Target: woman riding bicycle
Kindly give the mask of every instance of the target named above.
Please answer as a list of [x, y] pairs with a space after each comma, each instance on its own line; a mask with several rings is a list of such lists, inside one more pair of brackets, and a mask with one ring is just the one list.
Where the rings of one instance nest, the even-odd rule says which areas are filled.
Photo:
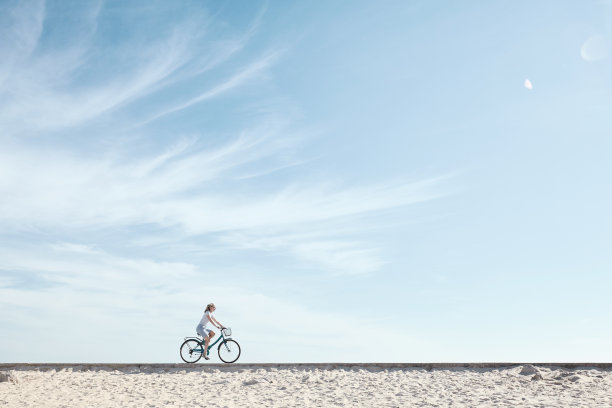
[[[210, 322], [214, 327], [221, 329], [224, 327], [221, 323], [216, 320], [212, 314], [216, 309], [214, 303], [209, 303], [206, 307], [204, 314], [200, 322], [196, 328], [196, 332], [203, 337], [205, 341], [205, 345], [204, 350], [208, 350], [208, 348], [210, 341], [215, 335], [216, 333], [210, 329], [207, 328], [207, 324]], [[211, 359], [207, 355], [207, 353], [204, 353], [204, 358], [207, 360]]]

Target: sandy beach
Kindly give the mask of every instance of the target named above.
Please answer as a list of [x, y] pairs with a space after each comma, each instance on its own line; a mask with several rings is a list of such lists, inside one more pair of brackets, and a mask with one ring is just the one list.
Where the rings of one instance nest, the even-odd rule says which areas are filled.
[[591, 367], [563, 368], [553, 366], [537, 367], [529, 365], [495, 368], [394, 368], [370, 366], [323, 366], [246, 367], [235, 366], [215, 367], [198, 365], [193, 366], [168, 368], [137, 366], [114, 369], [110, 367], [72, 367], [59, 369], [46, 367], [15, 367], [0, 372], [8, 373], [8, 381], [0, 382], [0, 406], [15, 407], [158, 407], [164, 406], [265, 407], [404, 407], [408, 406], [427, 407], [519, 406], [540, 407], [612, 407], [612, 373], [607, 369]]

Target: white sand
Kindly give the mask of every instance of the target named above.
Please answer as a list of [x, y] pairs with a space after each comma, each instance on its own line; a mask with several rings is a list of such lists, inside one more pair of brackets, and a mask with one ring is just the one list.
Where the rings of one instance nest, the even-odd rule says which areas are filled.
[[420, 368], [396, 369], [367, 368], [327, 369], [312, 367], [280, 368], [208, 368], [202, 365], [187, 369], [148, 369], [126, 368], [121, 370], [101, 369], [78, 371], [71, 369], [41, 371], [31, 368], [10, 370], [11, 377], [17, 382], [0, 382], [0, 406], [15, 407], [149, 407], [169, 406], [200, 407], [373, 407], [441, 406], [466, 407], [480, 406], [579, 407], [612, 407], [612, 372], [599, 369], [575, 369], [519, 367], [496, 369], [436, 369], [429, 371]]

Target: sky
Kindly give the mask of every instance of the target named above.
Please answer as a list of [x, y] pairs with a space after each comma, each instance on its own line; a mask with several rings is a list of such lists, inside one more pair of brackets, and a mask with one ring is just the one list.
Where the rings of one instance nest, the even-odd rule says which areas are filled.
[[611, 288], [612, 206], [612, 1], [399, 1], [373, 2], [39, 1], [0, 1], [0, 362], [180, 362], [179, 345], [194, 332], [207, 303], [217, 304], [216, 318], [231, 329], [243, 349], [239, 362], [349, 362], [612, 361]]

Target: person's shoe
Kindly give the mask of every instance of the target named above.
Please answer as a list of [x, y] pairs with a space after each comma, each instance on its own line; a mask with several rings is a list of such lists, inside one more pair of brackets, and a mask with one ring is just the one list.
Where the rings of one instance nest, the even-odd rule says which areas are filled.
[[210, 357], [206, 356], [202, 356], [205, 358], [203, 359], [210, 360]]

